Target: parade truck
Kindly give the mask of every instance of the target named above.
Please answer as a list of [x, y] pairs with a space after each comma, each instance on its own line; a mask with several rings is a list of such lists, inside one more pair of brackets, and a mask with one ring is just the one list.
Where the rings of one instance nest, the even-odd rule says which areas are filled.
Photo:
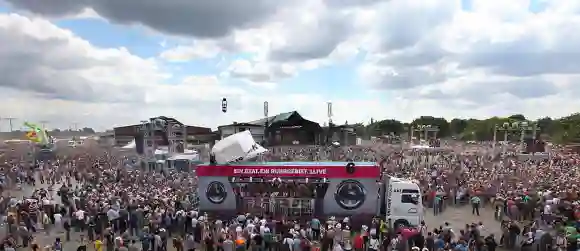
[[229, 218], [248, 213], [276, 217], [283, 219], [304, 220], [315, 218], [323, 219], [328, 217], [343, 218], [348, 217], [353, 225], [369, 224], [376, 217], [384, 218], [393, 226], [408, 225], [419, 225], [423, 218], [423, 211], [420, 187], [414, 182], [383, 175], [381, 167], [377, 162], [260, 162], [252, 161], [256, 156], [267, 151], [255, 142], [249, 132], [245, 131], [230, 136], [218, 142], [213, 148], [209, 163], [198, 165], [195, 170], [198, 180], [197, 192], [199, 200], [199, 211], [217, 217]]
[[379, 190], [380, 206], [379, 213], [391, 227], [396, 228], [403, 226], [418, 226], [424, 219], [424, 209], [422, 201], [422, 192], [417, 181], [398, 178], [387, 175], [382, 175]]

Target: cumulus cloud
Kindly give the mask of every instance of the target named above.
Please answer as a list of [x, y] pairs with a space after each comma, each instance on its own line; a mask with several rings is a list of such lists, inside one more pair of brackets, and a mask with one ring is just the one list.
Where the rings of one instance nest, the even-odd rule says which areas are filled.
[[[41, 119], [55, 121], [52, 125], [66, 128], [60, 118], [69, 117], [68, 121], [84, 121], [92, 126], [107, 127], [114, 123], [135, 123], [140, 119], [165, 113], [154, 114], [155, 109], [171, 109], [182, 113], [194, 105], [199, 107], [188, 112], [207, 118], [211, 112], [207, 107], [216, 106], [224, 95], [234, 99], [245, 95], [245, 91], [235, 87], [225, 85], [215, 76], [195, 76], [187, 77], [176, 83], [169, 83], [170, 73], [163, 70], [161, 65], [155, 59], [146, 59], [133, 55], [125, 49], [101, 49], [41, 18], [30, 18], [15, 14], [0, 14], [0, 39], [4, 42], [0, 49], [0, 88], [4, 97], [10, 97], [3, 100], [4, 114], [22, 119], [37, 120]], [[211, 124], [209, 119], [201, 122]]]
[[293, 22], [285, 24], [281, 35], [283, 39], [276, 43], [272, 43], [267, 57], [273, 61], [289, 62], [296, 61], [300, 62], [308, 60], [326, 58], [336, 49], [338, 45], [348, 39], [353, 32], [352, 18], [349, 13], [343, 13], [334, 11], [321, 3], [313, 0], [310, 4], [303, 9], [293, 9], [281, 14], [278, 18], [280, 22], [287, 22], [291, 20]]
[[126, 24], [139, 24], [147, 26], [164, 33], [201, 37], [221, 37], [229, 33], [236, 28], [249, 27], [259, 24], [262, 20], [275, 13], [277, 9], [284, 6], [285, 1], [252, 0], [244, 1], [214, 0], [186, 1], [179, 0], [151, 1], [129, 0], [125, 1], [107, 0], [80, 0], [76, 1], [64, 0], [43, 1], [29, 0], [4, 0], [16, 8], [23, 9], [34, 13], [51, 17], [57, 17], [68, 16], [81, 13], [87, 8], [93, 9], [98, 15], [111, 21]]
[[[372, 53], [358, 71], [363, 83], [376, 89], [401, 90], [423, 88], [430, 85], [436, 86], [460, 77], [463, 85], [457, 86], [457, 90], [465, 89], [462, 95], [477, 94], [479, 100], [490, 100], [481, 96], [501, 93], [524, 99], [553, 95], [555, 91], [554, 77], [547, 80], [547, 75], [576, 75], [579, 71], [578, 49], [575, 45], [579, 38], [573, 31], [580, 27], [580, 15], [560, 6], [576, 9], [578, 5], [568, 1], [550, 2], [543, 12], [533, 13], [529, 11], [529, 1], [514, 1], [500, 5], [492, 1], [473, 0], [470, 12], [462, 10], [460, 1], [446, 1], [444, 5], [437, 1], [429, 1], [418, 3], [406, 1], [393, 1], [377, 4], [372, 42], [367, 48]], [[441, 98], [448, 98], [443, 91], [435, 90], [427, 95], [432, 98], [441, 93]], [[504, 77], [502, 81], [492, 80], [499, 77]], [[478, 75], [483, 72], [487, 76], [483, 78]]]
[[182, 45], [177, 46], [164, 51], [159, 55], [162, 59], [173, 62], [186, 62], [191, 60], [213, 58], [219, 55], [222, 50], [217, 44], [212, 41], [197, 40], [191, 45], [186, 46]]
[[296, 73], [296, 69], [292, 65], [288, 64], [273, 64], [250, 62], [249, 60], [245, 60], [239, 59], [232, 62], [228, 68], [228, 71], [231, 77], [246, 79], [247, 80], [258, 83], [271, 82], [285, 78], [288, 78], [292, 76]]
[[545, 79], [537, 78], [516, 78], [512, 77], [492, 78], [494, 77], [483, 80], [473, 80], [472, 82], [464, 83], [461, 87], [451, 91], [442, 91], [438, 88], [433, 88], [420, 95], [424, 97], [435, 99], [447, 99], [462, 100], [475, 103], [480, 106], [489, 105], [501, 99], [505, 99], [512, 100], [516, 99], [520, 100], [541, 99], [560, 93], [561, 89], [551, 82]]
[[[14, 14], [2, 14], [0, 18], [0, 39], [4, 42], [0, 49], [0, 73], [2, 77], [1, 86], [21, 91], [32, 93], [40, 97], [86, 102], [127, 102], [142, 103], [144, 98], [144, 93], [141, 87], [157, 83], [163, 79], [164, 75], [158, 71], [158, 66], [154, 61], [142, 59], [131, 55], [127, 50], [105, 49], [94, 48], [90, 43], [75, 36], [70, 32], [61, 29], [46, 20], [36, 18], [32, 19]], [[118, 75], [118, 69], [124, 69], [125, 73]]]
[[[135, 1], [89, 0], [67, 1], [2, 0], [17, 9], [36, 14], [31, 17], [24, 14], [0, 14], [0, 38], [3, 42], [0, 52], [0, 89], [23, 98], [12, 100], [21, 106], [14, 116], [25, 116], [34, 109], [21, 100], [33, 100], [55, 111], [41, 116], [64, 117], [104, 125], [111, 124], [113, 119], [127, 122], [161, 114], [178, 117], [193, 117], [191, 124], [215, 125], [261, 117], [261, 104], [266, 97], [275, 111], [299, 110], [320, 123], [326, 118], [325, 102], [333, 95], [299, 90], [295, 93], [277, 93], [277, 83], [298, 76], [301, 72], [349, 61], [356, 72], [355, 84], [377, 94], [334, 100], [336, 120], [367, 121], [372, 117], [395, 116], [402, 119], [429, 114], [441, 116], [484, 116], [521, 113], [531, 116], [564, 115], [579, 103], [573, 96], [580, 94], [578, 49], [580, 21], [578, 0], [544, 1], [541, 12], [529, 12], [529, 0], [514, 0], [498, 5], [494, 1], [472, 0], [471, 10], [464, 10], [460, 0], [440, 1], [436, 0], [414, 1], [391, 0], [337, 1], [315, 0], [279, 1], [254, 0], [244, 1]], [[149, 59], [139, 57], [122, 48], [99, 48], [41, 17], [70, 17], [89, 12], [116, 24], [145, 26], [171, 38], [180, 37], [177, 47], [168, 46], [157, 58]], [[223, 57], [226, 53], [235, 58], [221, 63], [224, 72], [219, 75], [176, 77], [164, 67], [164, 63]], [[232, 112], [226, 116], [218, 116], [221, 97], [228, 97]], [[363, 113], [356, 106], [370, 107]], [[58, 115], [57, 109], [72, 115]], [[240, 85], [238, 79], [251, 84]], [[115, 113], [108, 120], [107, 113]]]
[[[262, 102], [267, 98], [272, 104], [271, 112], [283, 112], [300, 108], [304, 109], [319, 104], [323, 106], [326, 101], [321, 98], [306, 98], [310, 95], [271, 92], [266, 88], [245, 88], [231, 83], [219, 76], [209, 75], [194, 75], [175, 79], [158, 60], [138, 57], [124, 48], [112, 49], [99, 48], [76, 36], [70, 31], [58, 27], [46, 19], [28, 17], [17, 14], [0, 14], [0, 38], [3, 42], [0, 52], [0, 73], [3, 77], [0, 86], [0, 92], [3, 98], [0, 102], [0, 113], [23, 120], [36, 121], [47, 120], [50, 127], [68, 128], [73, 122], [103, 130], [115, 125], [137, 123], [141, 119], [160, 115], [173, 116], [186, 123], [213, 127], [235, 121], [244, 121], [261, 117]], [[232, 66], [232, 71], [242, 77], [258, 80], [264, 80], [288, 77], [296, 72], [288, 65], [273, 69], [271, 65], [248, 64], [242, 60]], [[225, 96], [230, 106], [227, 116], [221, 113], [221, 100]]]

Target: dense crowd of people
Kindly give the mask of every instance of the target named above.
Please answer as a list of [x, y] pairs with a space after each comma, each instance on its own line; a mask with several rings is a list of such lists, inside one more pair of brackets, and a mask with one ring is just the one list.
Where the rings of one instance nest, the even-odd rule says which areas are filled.
[[[439, 225], [402, 226], [392, 229], [380, 216], [363, 226], [352, 226], [348, 218], [308, 219], [304, 221], [279, 220], [257, 212], [242, 212], [236, 219], [216, 219], [196, 209], [196, 181], [195, 172], [162, 171], [128, 167], [126, 163], [132, 153], [92, 145], [73, 149], [57, 150], [55, 160], [39, 162], [29, 152], [3, 148], [1, 174], [3, 192], [0, 207], [5, 223], [6, 233], [2, 249], [9, 251], [25, 248], [57, 250], [70, 249], [69, 244], [72, 238], [80, 249], [145, 251], [184, 250], [217, 250], [228, 251], [257, 250], [331, 250], [335, 251], [422, 250], [494, 250], [499, 247], [546, 250], [577, 250], [580, 239], [577, 229], [580, 217], [580, 206], [578, 186], [580, 156], [554, 147], [549, 158], [523, 158], [517, 154], [517, 147], [510, 145], [501, 147], [486, 143], [443, 142], [442, 148], [412, 149], [402, 144], [397, 145], [380, 143], [368, 146], [298, 146], [272, 147], [260, 160], [267, 161], [370, 161], [378, 163], [386, 174], [416, 180], [424, 191], [423, 199], [431, 214], [438, 214], [452, 207], [471, 207], [473, 215], [479, 215], [482, 207], [492, 208], [503, 231], [491, 235], [482, 233], [482, 222], [469, 222], [464, 226], [452, 226], [442, 218]], [[298, 196], [307, 197], [313, 186], [305, 185], [300, 187], [260, 184], [253, 184], [242, 196]], [[59, 236], [49, 243], [40, 243], [38, 235]], [[15, 196], [19, 189], [27, 196]]]

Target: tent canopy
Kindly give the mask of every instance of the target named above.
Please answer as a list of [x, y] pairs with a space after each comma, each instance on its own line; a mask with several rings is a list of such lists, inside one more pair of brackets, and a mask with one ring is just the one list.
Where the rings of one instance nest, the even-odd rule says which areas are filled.
[[198, 151], [194, 149], [184, 149], [184, 154], [198, 154]]
[[199, 154], [195, 153], [191, 154], [178, 154], [170, 157], [168, 160], [186, 160], [195, 161], [199, 160]]
[[431, 148], [427, 145], [412, 145], [411, 148], [416, 149], [428, 149]]
[[213, 147], [211, 151], [215, 158], [215, 161], [222, 164], [235, 162], [244, 160], [248, 160], [256, 157], [261, 154], [269, 151], [255, 142], [249, 130], [246, 130], [229, 136], [217, 142]]
[[154, 152], [155, 155], [159, 155], [168, 154], [169, 152], [168, 150], [164, 149], [156, 149]]
[[130, 143], [120, 148], [125, 149], [135, 149], [136, 147], [135, 139], [134, 141], [133, 139]]

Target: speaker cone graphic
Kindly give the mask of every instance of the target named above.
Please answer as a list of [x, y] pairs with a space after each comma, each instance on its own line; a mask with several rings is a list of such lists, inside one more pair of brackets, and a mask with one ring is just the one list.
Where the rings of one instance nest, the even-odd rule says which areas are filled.
[[222, 182], [212, 181], [208, 186], [206, 192], [206, 196], [209, 201], [214, 204], [220, 204], [224, 202], [227, 196], [227, 193], [225, 187]]
[[338, 185], [336, 191], [334, 195], [335, 200], [340, 207], [346, 210], [353, 210], [358, 208], [363, 205], [366, 198], [366, 190], [363, 185], [359, 182], [355, 180], [345, 180]]

